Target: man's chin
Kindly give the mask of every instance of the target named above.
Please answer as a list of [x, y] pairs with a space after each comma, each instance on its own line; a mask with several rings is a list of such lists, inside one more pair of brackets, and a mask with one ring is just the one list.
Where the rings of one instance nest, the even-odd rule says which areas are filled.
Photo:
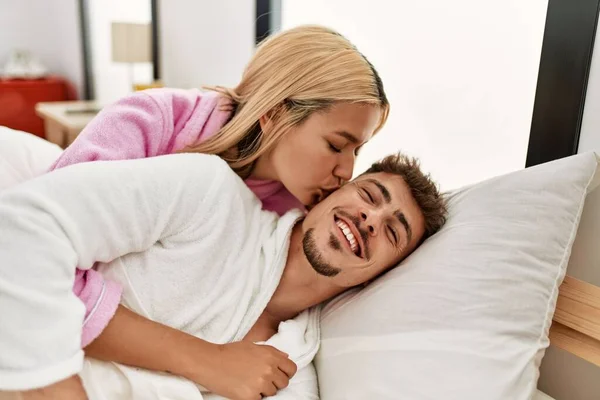
[[333, 277], [339, 274], [341, 270], [332, 266], [323, 259], [322, 252], [318, 249], [314, 235], [314, 229], [310, 228], [305, 234], [303, 238], [303, 248], [304, 254], [313, 269], [320, 275], [327, 277]]
[[330, 266], [326, 264], [315, 264], [311, 263], [312, 268], [320, 275], [322, 276], [329, 277], [334, 277], [338, 275], [341, 270]]

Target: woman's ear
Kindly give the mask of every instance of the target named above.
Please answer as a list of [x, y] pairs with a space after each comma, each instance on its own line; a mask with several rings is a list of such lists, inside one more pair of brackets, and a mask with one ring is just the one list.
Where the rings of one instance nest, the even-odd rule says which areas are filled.
[[259, 118], [259, 124], [262, 132], [268, 132], [272, 125], [272, 121], [270, 115], [266, 114]]
[[286, 106], [284, 103], [280, 103], [259, 118], [259, 124], [262, 132], [268, 132], [280, 119], [285, 114], [286, 110]]

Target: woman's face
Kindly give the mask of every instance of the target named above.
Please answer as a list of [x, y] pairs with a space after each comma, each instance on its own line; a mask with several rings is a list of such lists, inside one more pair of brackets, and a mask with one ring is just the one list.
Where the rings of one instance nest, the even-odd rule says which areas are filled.
[[270, 174], [276, 179], [282, 182], [289, 192], [304, 204], [310, 207], [323, 199], [332, 191], [338, 188], [342, 183], [351, 179], [356, 156], [360, 147], [370, 139], [380, 119], [381, 111], [379, 107], [365, 104], [337, 103], [325, 111], [314, 113], [301, 123], [293, 128], [282, 137], [280, 141], [261, 163], [257, 164], [257, 169], [271, 169]]

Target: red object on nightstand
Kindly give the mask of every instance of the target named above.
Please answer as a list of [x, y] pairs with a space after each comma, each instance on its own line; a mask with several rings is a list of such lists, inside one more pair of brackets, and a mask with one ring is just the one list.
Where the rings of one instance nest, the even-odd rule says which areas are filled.
[[14, 129], [29, 132], [41, 137], [45, 139], [44, 122], [35, 112], [35, 105], [39, 102], [64, 101], [76, 99], [75, 91], [71, 85], [65, 80], [59, 77], [50, 76], [40, 79], [0, 79], [0, 125]]

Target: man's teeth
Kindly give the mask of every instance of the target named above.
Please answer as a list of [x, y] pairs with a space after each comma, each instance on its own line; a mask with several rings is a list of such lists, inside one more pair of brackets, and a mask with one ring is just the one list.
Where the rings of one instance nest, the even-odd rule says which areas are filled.
[[350, 246], [352, 251], [356, 254], [358, 253], [358, 244], [356, 239], [350, 229], [346, 223], [340, 220], [337, 220], [336, 223], [340, 229], [341, 229], [345, 236]]

